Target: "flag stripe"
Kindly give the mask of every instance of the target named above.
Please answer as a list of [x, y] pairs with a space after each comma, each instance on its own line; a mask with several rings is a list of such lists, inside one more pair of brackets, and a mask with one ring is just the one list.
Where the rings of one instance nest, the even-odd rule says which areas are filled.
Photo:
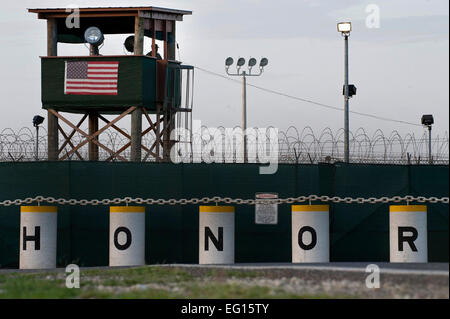
[[96, 66], [89, 66], [88, 69], [101, 69], [116, 70], [118, 69], [118, 66], [105, 66], [100, 65]]
[[106, 85], [99, 85], [87, 84], [89, 85], [83, 84], [71, 84], [66, 87], [70, 89], [83, 88], [87, 88], [100, 89], [105, 88], [112, 89], [116, 89], [116, 86], [112, 84]]
[[96, 75], [94, 76], [89, 76], [88, 80], [89, 79], [115, 79], [119, 78], [115, 75]]
[[98, 72], [88, 71], [88, 75], [92, 75], [90, 74], [97, 75], [112, 75], [117, 76], [117, 72]]
[[67, 84], [117, 84], [117, 80], [93, 80], [89, 79], [91, 80], [69, 80], [68, 79]]
[[92, 93], [99, 92], [110, 93], [117, 92], [117, 90], [113, 89], [98, 89], [80, 88], [70, 89], [71, 92], [94, 92]]
[[92, 65], [97, 64], [119, 64], [119, 62], [104, 61], [100, 61], [94, 62], [96, 61], [90, 61], [92, 62], [87, 62]]
[[113, 93], [101, 93], [97, 92], [93, 94], [92, 92], [69, 92], [65, 94], [70, 95], [117, 95], [117, 92]]

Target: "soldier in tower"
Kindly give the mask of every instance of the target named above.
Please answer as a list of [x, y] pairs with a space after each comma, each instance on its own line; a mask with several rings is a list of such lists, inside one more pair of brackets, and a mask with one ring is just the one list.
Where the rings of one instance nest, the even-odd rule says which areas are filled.
[[[158, 60], [162, 60], [162, 58], [160, 54], [158, 52], [158, 48], [159, 48], [158, 44], [155, 44], [156, 53], [155, 56], [157, 59]], [[151, 56], [153, 55], [153, 51], [152, 51], [148, 53], [147, 56]]]

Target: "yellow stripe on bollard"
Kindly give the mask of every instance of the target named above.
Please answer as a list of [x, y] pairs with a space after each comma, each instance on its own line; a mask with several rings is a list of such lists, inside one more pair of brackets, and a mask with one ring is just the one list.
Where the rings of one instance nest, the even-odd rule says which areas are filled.
[[20, 212], [23, 213], [57, 213], [57, 207], [55, 206], [21, 206]]
[[110, 209], [110, 213], [145, 213], [145, 207], [141, 206], [111, 206]]
[[292, 205], [292, 212], [318, 212], [329, 211], [329, 205]]
[[234, 206], [200, 206], [199, 208], [199, 212], [202, 213], [234, 213], [235, 211], [235, 210]]
[[391, 205], [390, 208], [390, 212], [427, 212], [427, 206], [425, 205]]

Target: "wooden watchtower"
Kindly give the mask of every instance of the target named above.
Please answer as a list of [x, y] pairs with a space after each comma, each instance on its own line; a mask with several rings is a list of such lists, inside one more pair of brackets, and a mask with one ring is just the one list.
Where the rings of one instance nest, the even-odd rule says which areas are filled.
[[[170, 139], [170, 134], [176, 125], [176, 114], [192, 112], [192, 104], [188, 97], [183, 106], [181, 96], [185, 90], [187, 98], [193, 88], [193, 68], [176, 60], [176, 22], [182, 21], [184, 15], [192, 15], [191, 11], [152, 7], [110, 7], [106, 8], [78, 8], [79, 28], [67, 24], [68, 17], [75, 12], [62, 8], [29, 9], [29, 12], [38, 13], [38, 18], [47, 20], [47, 56], [41, 57], [42, 73], [42, 107], [48, 111], [48, 160], [63, 160], [73, 155], [84, 161], [78, 150], [84, 145], [89, 144], [89, 160], [99, 160], [99, 147], [107, 152], [109, 157], [105, 160], [137, 161], [146, 160], [151, 157], [158, 161], [169, 161], [170, 149], [176, 141]], [[125, 54], [107, 56], [89, 53], [84, 56], [58, 56], [58, 43], [74, 43], [85, 44], [85, 31], [90, 27], [97, 27], [103, 35], [116, 34], [134, 34], [134, 52], [130, 55]], [[130, 141], [114, 152], [99, 141], [99, 135], [107, 129], [115, 129]], [[115, 123], [131, 114], [131, 133], [129, 134], [117, 127]], [[152, 131], [155, 136], [154, 144], [149, 147], [142, 145], [142, 137]], [[63, 112], [83, 114], [79, 123], [73, 123], [63, 116]], [[152, 38], [152, 56], [144, 55], [144, 37]], [[161, 60], [156, 58], [155, 40], [162, 40]], [[76, 146], [71, 139], [77, 131], [85, 138]], [[59, 124], [59, 120], [65, 123], [73, 130], [66, 134]], [[88, 132], [84, 132], [79, 126], [88, 118]], [[105, 113], [118, 115], [112, 120], [106, 120]], [[131, 146], [129, 159], [121, 154]], [[143, 131], [142, 118], [147, 120], [149, 127]], [[59, 146], [59, 133], [65, 142]], [[99, 119], [106, 124], [99, 129]], [[71, 147], [70, 152], [62, 152], [66, 147]], [[119, 47], [117, 52], [123, 52], [123, 48]], [[183, 85], [183, 75], [187, 79]]]

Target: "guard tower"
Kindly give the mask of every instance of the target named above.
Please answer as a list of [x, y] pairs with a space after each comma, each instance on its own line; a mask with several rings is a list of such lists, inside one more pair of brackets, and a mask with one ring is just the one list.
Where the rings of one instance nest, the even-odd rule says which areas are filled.
[[[74, 11], [63, 8], [30, 9], [27, 11], [38, 14], [38, 18], [47, 20], [47, 56], [41, 57], [42, 79], [42, 105], [48, 112], [48, 160], [63, 160], [75, 154], [79, 159], [84, 160], [78, 150], [88, 143], [88, 160], [99, 160], [99, 148], [105, 150], [109, 157], [105, 160], [140, 161], [153, 157], [157, 161], [169, 161], [170, 149], [177, 141], [170, 138], [170, 133], [176, 126], [177, 115], [184, 113], [184, 125], [192, 120], [193, 67], [176, 61], [176, 22], [182, 21], [184, 15], [191, 15], [192, 11], [187, 11], [153, 7], [115, 7], [101, 8], [78, 8], [79, 27], [68, 25], [67, 20], [74, 16]], [[58, 43], [71, 43], [86, 44], [85, 36], [86, 30], [92, 26], [101, 31], [101, 36], [111, 34], [134, 34], [132, 45], [132, 54], [103, 56], [92, 46], [85, 56], [58, 56]], [[99, 141], [99, 135], [109, 128], [114, 129], [130, 141], [118, 150], [113, 151]], [[130, 135], [118, 127], [115, 123], [131, 114], [131, 130]], [[154, 144], [149, 147], [142, 145], [142, 137], [152, 131], [155, 136]], [[144, 56], [144, 36], [152, 39], [152, 56]], [[63, 112], [83, 114], [79, 123], [73, 123], [64, 116]], [[163, 41], [160, 60], [156, 58], [155, 40]], [[85, 138], [76, 146], [71, 140], [77, 131]], [[71, 134], [64, 132], [58, 121], [65, 122], [72, 130]], [[84, 132], [80, 127], [88, 119], [88, 132]], [[113, 120], [105, 119], [105, 113], [117, 115]], [[142, 118], [147, 120], [149, 127], [143, 131]], [[129, 159], [122, 153], [130, 147]], [[181, 94], [187, 96], [182, 106]], [[99, 129], [99, 119], [106, 124]], [[71, 147], [70, 152], [61, 152], [67, 147]], [[64, 142], [59, 146], [60, 134]], [[117, 52], [123, 52], [123, 48], [119, 47]]]

